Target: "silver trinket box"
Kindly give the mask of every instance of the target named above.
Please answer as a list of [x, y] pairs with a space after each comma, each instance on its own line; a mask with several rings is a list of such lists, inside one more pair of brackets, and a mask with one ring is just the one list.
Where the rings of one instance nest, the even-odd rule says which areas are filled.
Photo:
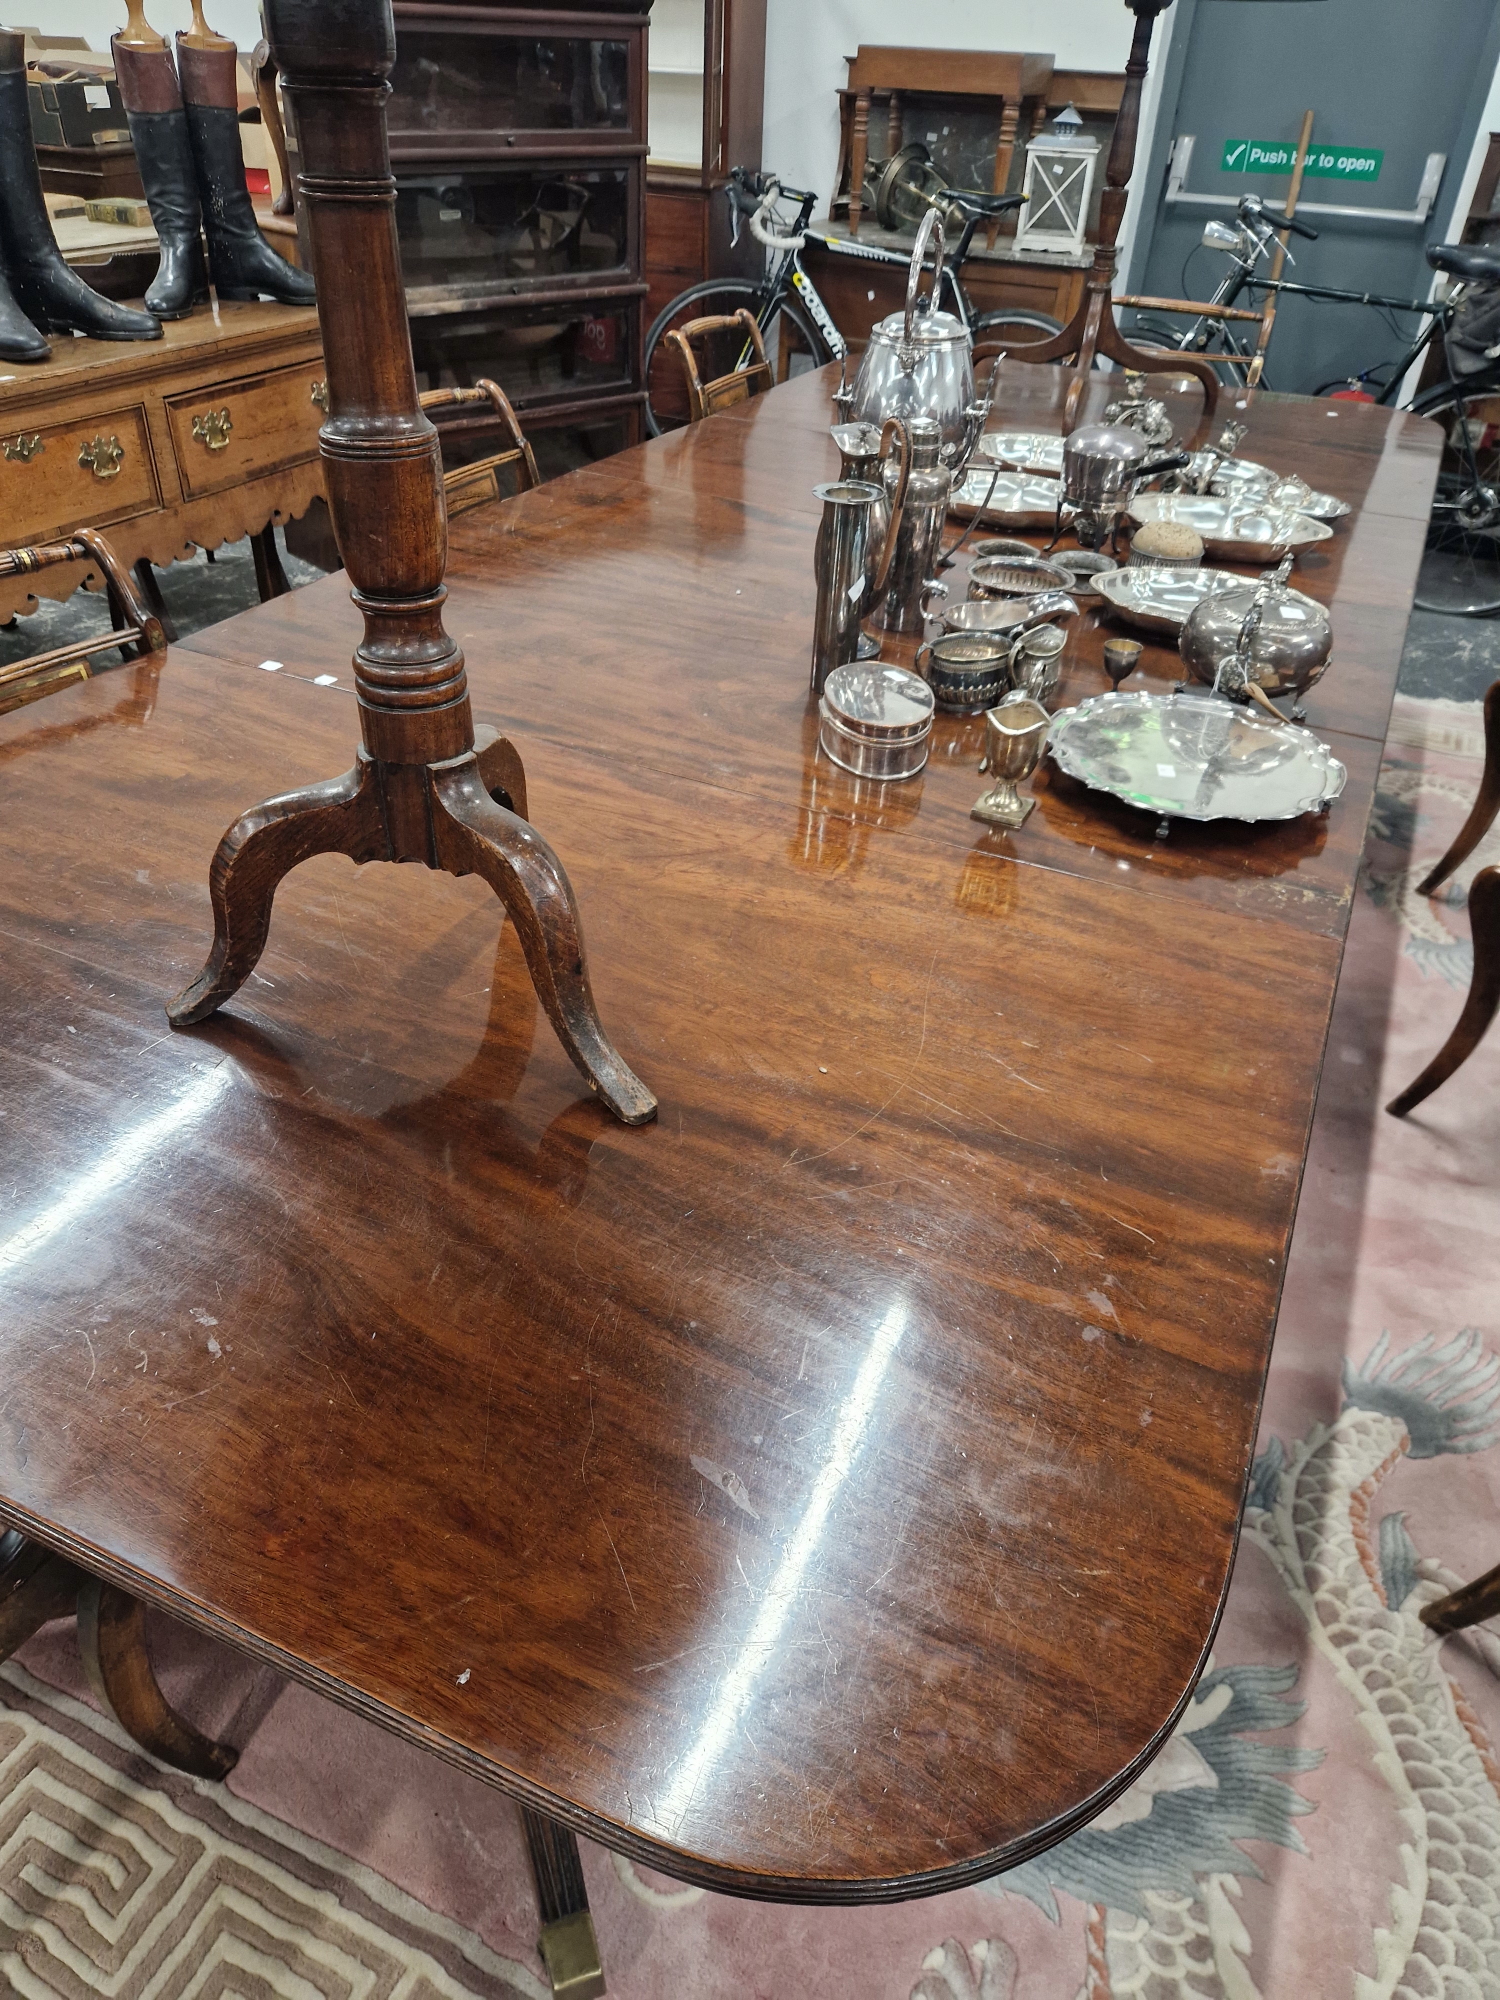
[[819, 705], [819, 746], [832, 762], [859, 777], [880, 781], [906, 779], [922, 771], [928, 757], [935, 708], [932, 689], [917, 675], [897, 665], [870, 662], [842, 665], [828, 676]]

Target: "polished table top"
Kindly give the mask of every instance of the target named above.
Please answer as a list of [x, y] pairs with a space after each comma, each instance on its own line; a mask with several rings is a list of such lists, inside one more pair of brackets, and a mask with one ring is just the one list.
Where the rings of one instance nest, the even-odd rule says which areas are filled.
[[[1117, 1791], [1163, 1739], [1201, 1668], [1228, 1580], [1345, 927], [1436, 466], [1435, 428], [1375, 410], [1260, 398], [1244, 448], [1357, 505], [1297, 582], [1334, 606], [1336, 661], [1309, 706], [1351, 777], [1330, 815], [1262, 829], [1153, 826], [1042, 771], [1032, 820], [1011, 836], [975, 824], [980, 727], [943, 717], [922, 779], [871, 791], [816, 760], [806, 696], [815, 482], [834, 472], [825, 383], [812, 379], [452, 526], [449, 625], [467, 649], [477, 716], [510, 729], [527, 760], [532, 814], [571, 872], [604, 1023], [662, 1105], [656, 1125], [625, 1131], [590, 1101], [537, 1009], [513, 933], [479, 883], [319, 858], [286, 879], [259, 972], [215, 1021], [172, 1034], [161, 1006], [200, 965], [210, 933], [207, 864], [224, 826], [255, 800], [347, 768], [357, 734], [348, 658], [359, 623], [334, 577], [140, 664], [0, 719], [6, 966], [0, 1100], [10, 1193], [0, 1246], [0, 1517], [614, 1846], [689, 1878], [754, 1894], [831, 1901], [928, 1892], [987, 1874], [1057, 1839]], [[1015, 369], [996, 422], [1056, 423], [1059, 371]], [[1062, 699], [1103, 687], [1093, 617], [1076, 623]]]

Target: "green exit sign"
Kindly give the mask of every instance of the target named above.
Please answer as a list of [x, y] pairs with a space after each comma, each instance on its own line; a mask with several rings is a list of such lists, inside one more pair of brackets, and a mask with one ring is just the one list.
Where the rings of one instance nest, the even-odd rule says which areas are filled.
[[[1309, 147], [1305, 169], [1307, 177], [1372, 182], [1379, 179], [1384, 157], [1383, 149], [1317, 145]], [[1220, 169], [1227, 173], [1289, 175], [1294, 167], [1297, 149], [1294, 142], [1233, 139], [1224, 142]]]

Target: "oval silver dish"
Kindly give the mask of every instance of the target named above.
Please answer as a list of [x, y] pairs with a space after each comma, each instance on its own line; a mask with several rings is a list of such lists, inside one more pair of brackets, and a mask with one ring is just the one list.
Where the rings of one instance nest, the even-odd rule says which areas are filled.
[[[1013, 526], [1054, 527], [1061, 497], [1061, 480], [1019, 472], [1000, 472], [998, 478], [989, 468], [971, 467], [955, 485], [949, 504], [952, 514], [971, 517], [979, 513], [984, 521]], [[989, 489], [994, 478], [994, 491]]]
[[1096, 695], [1056, 716], [1048, 745], [1057, 767], [1084, 784], [1158, 816], [1204, 822], [1227, 819], [1250, 823], [1287, 820], [1328, 807], [1342, 792], [1347, 775], [1344, 765], [1307, 729], [1266, 719], [1219, 697], [1194, 692], [1161, 696], [1142, 691]]
[[1129, 518], [1137, 524], [1170, 519], [1191, 527], [1203, 538], [1205, 554], [1213, 558], [1267, 564], [1331, 538], [1333, 530], [1325, 524], [1301, 513], [1271, 514], [1257, 507], [1253, 495], [1241, 500], [1226, 497], [1150, 494], [1137, 494], [1129, 503]]

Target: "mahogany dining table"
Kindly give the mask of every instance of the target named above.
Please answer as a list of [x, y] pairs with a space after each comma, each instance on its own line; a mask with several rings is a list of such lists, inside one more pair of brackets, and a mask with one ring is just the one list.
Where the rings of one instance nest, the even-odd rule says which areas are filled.
[[[489, 1780], [549, 1819], [689, 1882], [748, 1896], [834, 1904], [924, 1895], [988, 1877], [1062, 1839], [1131, 1782], [1164, 1743], [1203, 1669], [1229, 1580], [1346, 929], [1439, 457], [1434, 425], [1375, 407], [1251, 395], [1244, 452], [1353, 503], [1295, 582], [1331, 607], [1336, 649], [1308, 719], [1349, 770], [1332, 810], [1276, 825], [1171, 826], [1039, 769], [1032, 818], [1013, 834], [975, 822], [983, 719], [940, 716], [922, 776], [881, 788], [820, 759], [808, 689], [818, 482], [837, 476], [827, 375], [807, 375], [724, 414], [450, 523], [447, 624], [466, 651], [475, 712], [523, 750], [532, 820], [561, 854], [578, 897], [601, 1017], [661, 1114], [627, 1130], [590, 1099], [537, 1007], [514, 933], [478, 881], [319, 857], [284, 880], [259, 970], [218, 1017], [173, 1033], [162, 1006], [200, 966], [211, 931], [207, 865], [223, 830], [250, 803], [343, 770], [358, 738], [349, 659], [361, 626], [340, 573], [0, 720], [1, 1130], [10, 1193], [0, 1235], [0, 1519], [46, 1550]], [[1059, 429], [1064, 371], [1004, 364], [995, 424]], [[1101, 614], [1073, 621], [1058, 705], [1103, 690]], [[1175, 651], [1149, 643], [1135, 687], [1177, 679]]]

